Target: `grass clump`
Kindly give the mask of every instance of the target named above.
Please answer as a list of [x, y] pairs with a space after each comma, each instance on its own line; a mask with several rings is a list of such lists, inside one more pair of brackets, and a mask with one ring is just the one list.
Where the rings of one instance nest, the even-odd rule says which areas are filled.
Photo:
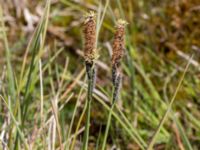
[[[199, 96], [200, 87], [199, 70], [199, 30], [197, 26], [200, 25], [198, 4], [197, 0], [162, 1], [146, 0], [136, 1], [132, 0], [126, 1], [118, 0], [114, 3], [109, 0], [102, 1], [96, 0], [73, 1], [65, 0], [51, 0], [43, 1], [23, 0], [19, 1], [15, 0], [0, 0], [2, 9], [0, 9], [0, 118], [0, 149], [10, 150], [25, 149], [73, 150], [108, 149], [136, 150], [140, 149], [179, 150], [199, 150], [200, 145]], [[123, 20], [129, 22], [128, 27]], [[94, 12], [87, 13], [88, 9]], [[194, 56], [189, 58], [194, 52]]]

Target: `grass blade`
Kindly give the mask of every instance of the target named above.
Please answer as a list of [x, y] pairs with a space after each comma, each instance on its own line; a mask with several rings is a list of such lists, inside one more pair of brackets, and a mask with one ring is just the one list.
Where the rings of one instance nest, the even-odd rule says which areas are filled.
[[11, 116], [11, 118], [13, 121], [17, 129], [19, 137], [20, 137], [24, 144], [26, 150], [29, 150], [29, 147], [24, 135], [18, 124], [17, 120], [16, 120], [12, 111], [12, 108], [10, 106], [2, 96], [0, 94], [0, 98], [2, 99], [6, 106]]
[[105, 150], [107, 139], [110, 126], [112, 117], [112, 112], [115, 105], [112, 105], [111, 109], [110, 109], [107, 122], [106, 127], [106, 129], [103, 142], [102, 146], [102, 150]]
[[3, 17], [3, 11], [1, 5], [0, 8], [0, 21], [2, 29], [3, 41], [5, 46], [6, 54], [7, 71], [8, 75], [8, 95], [12, 96], [11, 97], [11, 100], [14, 100], [16, 94], [15, 85], [14, 76], [11, 63], [11, 54], [9, 46], [7, 37], [5, 29], [5, 25]]
[[179, 137], [181, 137], [185, 147], [187, 150], [193, 150], [193, 149], [186, 135], [182, 126], [180, 122], [176, 117], [177, 116], [173, 116], [173, 119], [176, 125], [181, 136]]
[[138, 139], [132, 132], [124, 122], [119, 116], [118, 114], [117, 114], [112, 110], [111, 109], [102, 99], [95, 95], [96, 96], [94, 96], [97, 101], [103, 105], [103, 108], [104, 106], [107, 110], [112, 112], [112, 116], [117, 120], [122, 127], [133, 140], [137, 143], [139, 147], [143, 150], [145, 149], [143, 145], [142, 144]]
[[162, 126], [163, 126], [163, 125], [169, 114], [172, 107], [173, 103], [180, 88], [186, 73], [188, 69], [190, 64], [190, 60], [193, 58], [191, 57], [188, 63], [187, 64], [187, 65], [181, 78], [179, 82], [175, 92], [172, 98], [166, 111], [161, 121], [160, 122], [158, 127], [151, 141], [150, 140], [150, 144], [148, 146], [147, 150], [152, 150], [153, 146], [160, 131]]
[[[36, 32], [32, 42], [32, 46], [30, 46], [30, 50], [32, 51], [32, 57], [29, 69], [27, 80], [25, 88], [24, 101], [22, 105], [22, 125], [24, 121], [24, 120], [26, 116], [27, 111], [29, 103], [30, 103], [30, 99], [29, 95], [31, 83], [33, 71], [35, 67], [35, 59], [38, 51], [43, 48], [43, 46], [47, 29], [48, 20], [49, 16], [50, 8], [50, 0], [48, 0], [46, 4], [45, 12], [39, 25]], [[42, 41], [41, 39], [42, 37]]]

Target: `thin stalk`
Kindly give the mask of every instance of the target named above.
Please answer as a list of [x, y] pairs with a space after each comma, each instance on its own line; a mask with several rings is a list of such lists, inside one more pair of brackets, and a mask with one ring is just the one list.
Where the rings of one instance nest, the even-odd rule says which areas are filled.
[[8, 101], [7, 103], [6, 100], [1, 96], [3, 95], [0, 95], [0, 99], [5, 103], [5, 105], [9, 112], [12, 120], [15, 125], [18, 132], [17, 133], [20, 138], [22, 141], [24, 145], [24, 149], [27, 150], [29, 150], [30, 149], [24, 134], [23, 133], [19, 125], [18, 124], [17, 120], [16, 120], [11, 107], [9, 103], [8, 105]]
[[[111, 111], [113, 116], [119, 123], [122, 127], [133, 140], [137, 143], [141, 150], [145, 150], [144, 146], [143, 146], [137, 138], [132, 132], [127, 125], [127, 123], [126, 125], [122, 119], [121, 121], [121, 119], [118, 114], [117, 114], [113, 111]], [[104, 108], [105, 108], [110, 111], [111, 108], [100, 98], [98, 96], [94, 95], [96, 100], [104, 106]]]
[[156, 141], [156, 139], [158, 135], [159, 134], [162, 127], [165, 122], [165, 121], [170, 113], [172, 106], [175, 100], [177, 94], [181, 86], [187, 71], [188, 71], [189, 66], [191, 62], [193, 56], [191, 56], [189, 61], [188, 62], [184, 71], [179, 82], [174, 94], [171, 100], [165, 113], [159, 124], [157, 129], [156, 132], [155, 132], [153, 137], [148, 146], [147, 150], [152, 150], [154, 145]]
[[[5, 53], [7, 69], [7, 73], [8, 87], [8, 95], [12, 96], [11, 97], [12, 102], [15, 102], [15, 98], [16, 99], [16, 103], [14, 105], [18, 106], [19, 101], [16, 98], [16, 94], [15, 83], [14, 75], [11, 62], [11, 52], [9, 46], [8, 40], [7, 37], [5, 24], [4, 19], [2, 6], [0, 4], [0, 26], [2, 29], [2, 31], [0, 33], [2, 34], [2, 38], [4, 45], [5, 49]], [[11, 147], [11, 145], [13, 138], [9, 138], [8, 143], [9, 147]], [[12, 137], [10, 136], [14, 135], [12, 131], [13, 131], [13, 130], [12, 126], [11, 129], [9, 133], [9, 137]], [[15, 115], [15, 110], [14, 112], [14, 117]], [[14, 124], [10, 125], [13, 126], [13, 125]]]
[[92, 68], [88, 68], [88, 91], [86, 105], [86, 122], [84, 136], [83, 142], [83, 146], [82, 150], [88, 150], [89, 133], [90, 123], [90, 112], [91, 106], [92, 96], [94, 81], [93, 76], [94, 78], [94, 68], [90, 67]]
[[80, 117], [77, 124], [74, 135], [72, 143], [70, 146], [70, 150], [74, 150], [75, 142], [76, 142], [76, 138], [78, 134], [78, 131], [80, 127], [82, 121], [86, 111], [86, 105], [85, 105]]
[[86, 108], [87, 106], [86, 111], [86, 122], [84, 136], [83, 150], [87, 150], [88, 148], [89, 134], [90, 120], [90, 115], [91, 101], [87, 101], [87, 105]]
[[141, 144], [145, 147], [147, 147], [147, 144], [146, 143], [139, 134], [132, 126], [128, 119], [126, 118], [125, 114], [121, 111], [119, 107], [117, 107], [118, 110], [120, 114], [126, 123], [130, 128], [135, 136], [137, 137]]
[[64, 149], [69, 150], [71, 141], [69, 140], [70, 134], [71, 136], [72, 129], [74, 122], [78, 107], [81, 97], [82, 93], [84, 88], [82, 87], [81, 87], [78, 97], [75, 107], [73, 113], [72, 120], [71, 120], [69, 129], [67, 135], [67, 141], [66, 148]]
[[56, 98], [56, 102], [52, 101], [51, 100], [52, 110], [56, 124], [56, 128], [58, 133], [58, 139], [60, 146], [60, 150], [64, 150], [62, 142], [62, 138], [61, 129], [59, 122], [58, 114], [57, 101], [57, 95]]
[[109, 131], [112, 118], [112, 114], [114, 106], [114, 105], [113, 103], [109, 112], [108, 120], [107, 121], [106, 129], [103, 142], [102, 149], [103, 150], [105, 149], [107, 140], [108, 134]]
[[107, 139], [110, 126], [112, 118], [113, 109], [115, 105], [116, 99], [115, 95], [114, 97], [115, 93], [115, 88], [113, 84], [112, 95], [111, 101], [112, 99], [111, 104], [112, 104], [110, 110], [109, 109], [109, 114], [106, 126], [106, 129], [104, 137], [102, 146], [102, 150], [104, 150], [106, 146]]

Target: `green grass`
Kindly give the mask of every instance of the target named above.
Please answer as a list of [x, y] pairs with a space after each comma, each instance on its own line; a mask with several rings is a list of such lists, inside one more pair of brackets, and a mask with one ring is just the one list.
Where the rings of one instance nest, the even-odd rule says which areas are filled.
[[[97, 13], [97, 46], [99, 50], [99, 57], [96, 63], [97, 69], [97, 83], [92, 97], [90, 113], [89, 133], [87, 135], [86, 149], [96, 149], [116, 147], [123, 150], [130, 149], [158, 149], [169, 150], [173, 149], [198, 150], [200, 146], [199, 95], [200, 88], [198, 52], [200, 46], [198, 37], [199, 33], [198, 25], [199, 21], [197, 1], [193, 0], [186, 2], [162, 1], [156, 2], [152, 0], [128, 1], [117, 0], [115, 4], [111, 0], [103, 1], [94, 0], [74, 1], [62, 0], [54, 1], [28, 0], [24, 8], [5, 1], [0, 8], [0, 118], [0, 149], [6, 148], [11, 150], [32, 149], [71, 150], [83, 148], [84, 138], [84, 133], [86, 129], [87, 115], [86, 101], [87, 97], [87, 83], [83, 55], [83, 37], [82, 33], [83, 21], [83, 14], [92, 9]], [[123, 82], [120, 94], [120, 98], [112, 109], [109, 104], [112, 92], [110, 52], [115, 26], [115, 21], [120, 18], [126, 19], [128, 23], [126, 34], [126, 53], [122, 64]], [[39, 19], [33, 24], [34, 30], [26, 31], [27, 21], [23, 14], [25, 7], [33, 15]], [[110, 115], [110, 122], [106, 122]], [[107, 137], [103, 138], [106, 131]]]

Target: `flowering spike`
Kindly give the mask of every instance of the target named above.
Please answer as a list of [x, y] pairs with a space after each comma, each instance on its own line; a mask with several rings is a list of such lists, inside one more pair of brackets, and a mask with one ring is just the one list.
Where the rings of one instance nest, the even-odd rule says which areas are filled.
[[120, 65], [120, 61], [124, 54], [125, 45], [124, 42], [125, 38], [124, 40], [125, 34], [125, 27], [127, 23], [123, 20], [121, 19], [117, 21], [116, 30], [113, 43], [112, 48], [113, 48], [112, 63], [113, 68], [115, 65], [115, 68], [119, 66]]
[[97, 54], [96, 49], [95, 44], [96, 46], [96, 23], [95, 19], [96, 17], [94, 12], [89, 12], [91, 13], [87, 13], [85, 17], [84, 28], [85, 43], [84, 52], [84, 56], [86, 63], [88, 63], [92, 64], [93, 62], [94, 59], [95, 61]]

